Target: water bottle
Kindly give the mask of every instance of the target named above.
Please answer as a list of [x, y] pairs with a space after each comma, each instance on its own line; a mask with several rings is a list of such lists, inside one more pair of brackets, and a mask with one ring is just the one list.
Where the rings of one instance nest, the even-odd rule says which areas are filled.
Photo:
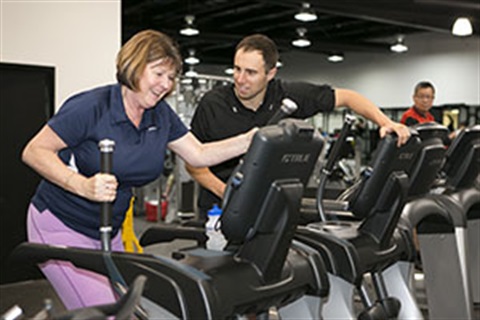
[[206, 224], [206, 234], [208, 238], [206, 244], [206, 248], [210, 250], [217, 250], [221, 251], [225, 246], [227, 242], [225, 238], [220, 229], [220, 221], [219, 221], [222, 211], [217, 204], [213, 204], [215, 205], [208, 212], [208, 218]]

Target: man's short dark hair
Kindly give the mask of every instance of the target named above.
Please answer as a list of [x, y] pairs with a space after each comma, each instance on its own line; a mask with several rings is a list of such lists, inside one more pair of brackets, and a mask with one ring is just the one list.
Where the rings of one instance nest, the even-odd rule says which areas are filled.
[[416, 94], [420, 89], [431, 88], [434, 94], [435, 92], [435, 88], [431, 82], [427, 81], [422, 81], [418, 83], [417, 84], [414, 89], [414, 94]]
[[260, 34], [253, 34], [242, 39], [238, 44], [236, 48], [236, 52], [241, 49], [247, 52], [257, 50], [261, 52], [264, 59], [265, 64], [265, 68], [267, 72], [275, 67], [279, 59], [279, 55], [276, 44], [268, 37], [264, 35]]

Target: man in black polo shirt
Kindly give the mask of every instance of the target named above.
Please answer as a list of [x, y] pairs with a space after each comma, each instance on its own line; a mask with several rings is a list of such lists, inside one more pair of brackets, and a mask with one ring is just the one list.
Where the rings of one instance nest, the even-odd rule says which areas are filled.
[[[264, 35], [257, 34], [245, 37], [237, 46], [234, 61], [234, 85], [216, 87], [204, 95], [195, 111], [191, 124], [191, 131], [201, 142], [208, 142], [226, 138], [245, 132], [254, 127], [264, 126], [280, 107], [282, 99], [287, 98], [293, 100], [299, 107], [290, 117], [306, 119], [320, 112], [330, 112], [336, 107], [345, 106], [380, 126], [380, 135], [384, 136], [387, 132], [396, 132], [400, 143], [407, 142], [409, 135], [409, 131], [404, 125], [391, 121], [381, 110], [370, 101], [356, 92], [345, 89], [335, 89], [327, 85], [317, 85], [301, 82], [286, 82], [274, 78], [277, 71], [276, 66], [279, 56], [275, 43]], [[214, 203], [221, 204], [226, 182], [239, 161], [239, 157], [213, 167], [207, 168], [193, 168], [187, 164], [186, 168], [191, 175], [202, 187], [198, 198], [199, 218], [204, 221], [208, 211]]]

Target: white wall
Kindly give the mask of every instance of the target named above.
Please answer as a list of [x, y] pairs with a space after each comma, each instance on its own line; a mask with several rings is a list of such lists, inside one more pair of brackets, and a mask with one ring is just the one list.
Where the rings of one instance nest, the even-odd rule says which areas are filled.
[[[408, 52], [403, 54], [385, 53], [380, 54], [348, 53], [344, 62], [335, 64], [328, 62], [325, 55], [307, 53], [303, 50], [293, 50], [288, 53], [281, 53], [281, 59], [284, 65], [279, 71], [278, 77], [289, 80], [307, 81], [315, 83], [327, 83], [337, 87], [342, 87], [355, 90], [363, 94], [382, 107], [409, 107], [412, 103], [413, 88], [417, 82], [424, 80], [429, 80], [436, 86], [437, 90], [435, 105], [463, 103], [471, 105], [480, 105], [480, 36], [460, 38], [445, 34], [432, 33], [413, 35], [406, 37], [406, 43], [410, 48]], [[222, 75], [226, 66], [200, 66], [196, 67], [200, 73]]]
[[56, 111], [62, 102], [73, 93], [105, 83], [115, 82], [115, 58], [121, 44], [121, 0], [64, 0], [60, 1], [36, 0], [0, 0], [0, 62], [31, 64], [55, 67], [56, 93]]
[[[29, 63], [56, 67], [56, 107], [74, 92], [105, 83], [115, 81], [115, 56], [121, 44], [121, 0], [65, 0], [59, 1], [37, 0], [0, 0], [0, 61], [6, 62]], [[284, 66], [279, 73], [279, 77], [292, 80], [305, 80], [317, 83], [329, 83], [334, 86], [354, 89], [365, 95], [382, 107], [410, 106], [413, 87], [419, 80], [431, 80], [437, 88], [436, 105], [452, 103], [480, 104], [480, 37], [457, 38], [446, 34], [422, 34], [407, 37], [406, 42], [410, 49], [406, 54], [373, 54], [349, 53], [343, 63], [337, 64], [328, 63], [324, 56], [305, 53], [299, 50], [281, 56]], [[211, 69], [213, 74], [222, 74], [219, 67]], [[209, 73], [209, 69], [205, 68], [201, 73]]]
[[279, 72], [280, 77], [292, 80], [304, 80], [316, 83], [329, 83], [336, 87], [343, 87], [353, 89], [362, 93], [382, 107], [401, 107], [411, 105], [413, 90], [416, 83], [422, 80], [430, 80], [436, 87], [437, 91], [435, 105], [458, 103], [464, 103], [472, 105], [480, 105], [480, 37], [457, 38], [446, 34], [421, 34], [405, 38], [410, 50], [403, 54], [378, 54], [348, 53], [344, 62], [336, 64], [326, 62], [326, 56], [303, 53], [299, 51], [281, 56], [285, 66]]

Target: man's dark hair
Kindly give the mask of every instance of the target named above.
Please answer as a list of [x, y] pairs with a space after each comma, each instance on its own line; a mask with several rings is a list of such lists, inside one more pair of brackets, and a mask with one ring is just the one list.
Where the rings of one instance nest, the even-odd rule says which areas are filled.
[[435, 88], [431, 82], [427, 81], [421, 81], [415, 86], [414, 91], [415, 95], [420, 89], [431, 88], [433, 92], [434, 94], [435, 92]]
[[264, 59], [265, 64], [265, 68], [267, 72], [275, 67], [279, 59], [279, 55], [276, 44], [268, 37], [264, 35], [260, 34], [253, 34], [242, 39], [238, 44], [236, 48], [236, 52], [241, 49], [247, 52], [257, 50], [261, 52]]

